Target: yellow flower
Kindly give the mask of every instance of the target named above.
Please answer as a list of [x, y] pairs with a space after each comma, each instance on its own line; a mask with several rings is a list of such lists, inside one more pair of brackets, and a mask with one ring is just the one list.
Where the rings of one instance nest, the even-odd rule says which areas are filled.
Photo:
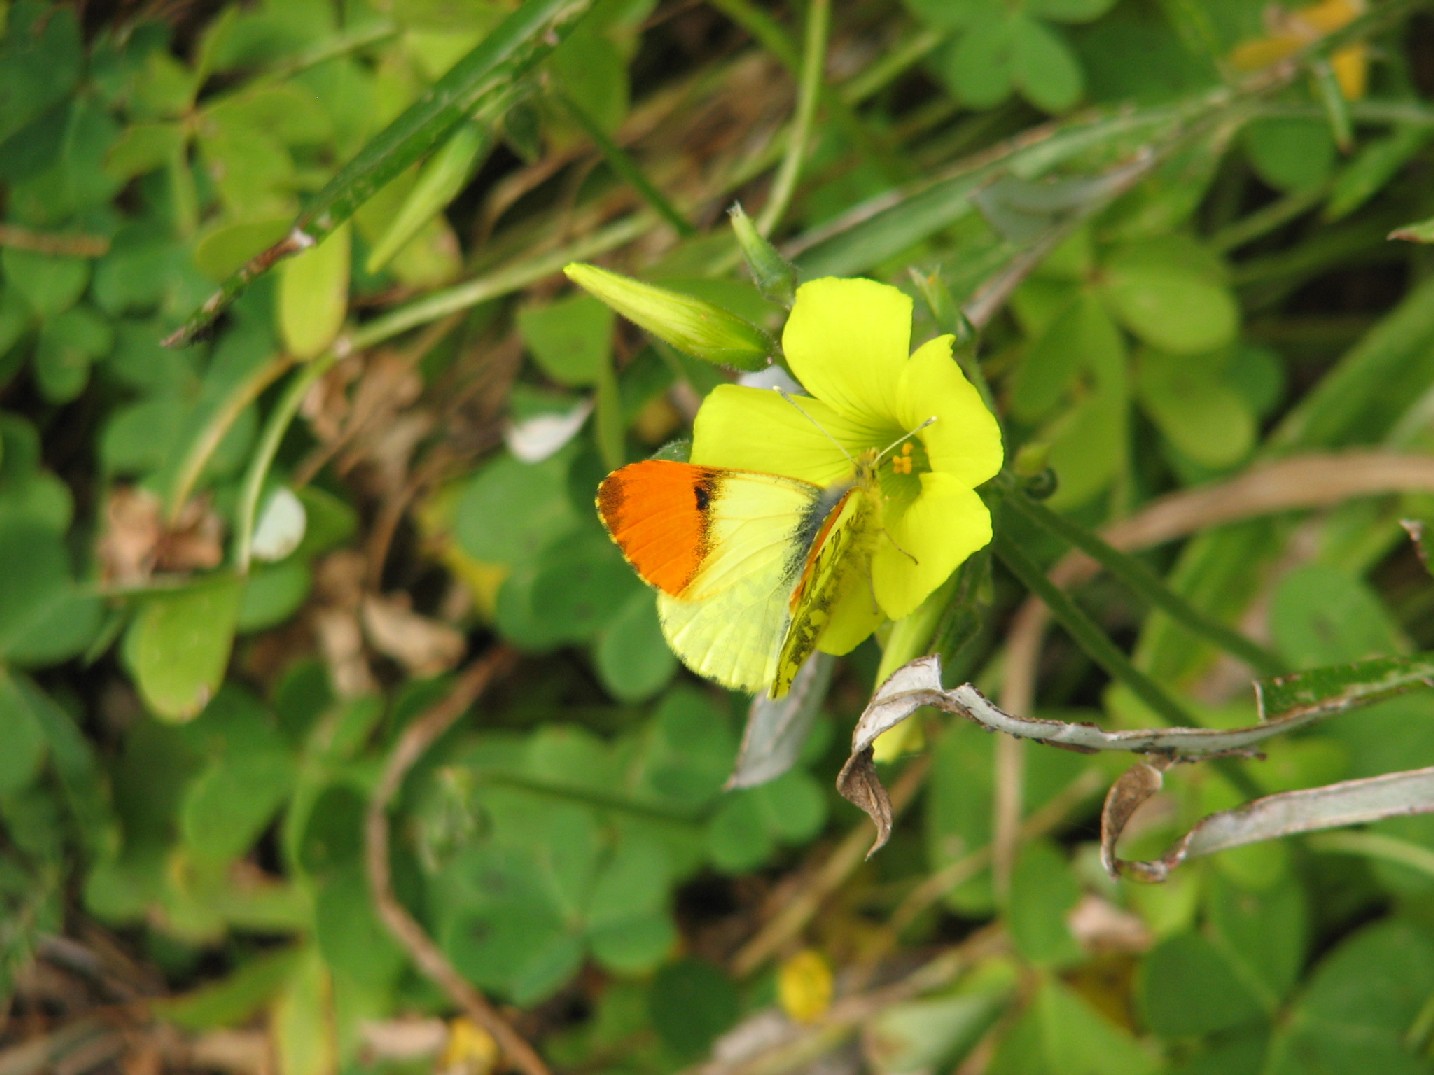
[[[1321, 0], [1321, 2], [1292, 11], [1275, 6], [1267, 9], [1267, 36], [1240, 44], [1231, 52], [1230, 61], [1239, 70], [1258, 70], [1293, 55], [1309, 44], [1341, 28], [1366, 11], [1366, 0]], [[1368, 49], [1363, 43], [1355, 43], [1338, 50], [1329, 59], [1344, 98], [1352, 102], [1364, 97], [1367, 85]]]
[[893, 287], [862, 279], [824, 278], [800, 286], [782, 338], [787, 363], [808, 394], [788, 399], [766, 390], [733, 385], [720, 386], [709, 395], [696, 416], [691, 460], [694, 464], [778, 473], [828, 487], [853, 480], [856, 470], [905, 437], [899, 447], [880, 456], [875, 477], [876, 496], [869, 537], [859, 551], [869, 570], [846, 570], [817, 647], [834, 655], [850, 651], [885, 618], [900, 619], [912, 613], [968, 556], [992, 540], [990, 512], [973, 489], [999, 472], [1003, 457], [999, 425], [952, 357], [953, 336], [939, 336], [910, 353], [912, 300]]

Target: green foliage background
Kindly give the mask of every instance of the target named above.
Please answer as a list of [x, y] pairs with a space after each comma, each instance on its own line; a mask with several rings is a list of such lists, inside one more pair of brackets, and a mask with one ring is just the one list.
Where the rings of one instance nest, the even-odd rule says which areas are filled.
[[[747, 704], [690, 680], [662, 643], [651, 598], [608, 541], [590, 506], [600, 476], [680, 435], [697, 399], [726, 374], [636, 334], [560, 277], [563, 263], [590, 259], [704, 298], [776, 331], [782, 312], [745, 281], [724, 212], [738, 198], [805, 275], [867, 275], [919, 291], [918, 341], [971, 314], [1012, 457], [1030, 447], [1056, 474], [1048, 507], [1089, 531], [1293, 456], [1381, 449], [1414, 463], [1327, 497], [1297, 489], [1273, 512], [1229, 485], [1232, 511], [1138, 555], [1171, 592], [1258, 642], [1254, 670], [1220, 654], [1221, 640], [1101, 579], [1078, 591], [1082, 606], [1164, 696], [1212, 726], [1253, 723], [1252, 676], [1434, 649], [1434, 586], [1398, 520], [1433, 518], [1434, 311], [1427, 250], [1386, 236], [1433, 214], [1430, 13], [1417, 3], [1380, 3], [1330, 36], [1241, 0], [862, 0], [773, 4], [574, 0], [578, 21], [548, 33], [555, 1], [313, 0], [94, 9], [18, 0], [0, 4], [0, 985], [10, 1002], [0, 1046], [8, 1070], [48, 1070], [100, 1041], [94, 1067], [127, 1052], [185, 1071], [188, 1047], [237, 1029], [285, 1073], [430, 1069], [433, 1042], [406, 1058], [381, 1031], [459, 1011], [381, 921], [364, 824], [398, 744], [475, 664], [510, 654], [469, 715], [430, 747], [389, 802], [393, 898], [556, 1069], [663, 1073], [712, 1058], [710, 1072], [830, 1070], [1048, 1072], [1420, 1072], [1434, 1059], [1434, 825], [1427, 816], [1238, 851], [1187, 865], [1161, 888], [1109, 880], [1097, 864], [1099, 796], [1125, 764], [1028, 746], [1013, 754], [965, 724], [929, 721], [925, 745], [886, 773], [906, 808], [889, 848], [863, 865], [868, 825], [831, 787], [880, 658], [871, 643], [845, 663], [795, 766], [774, 782], [727, 792]], [[1168, 803], [1132, 837], [1153, 855], [1205, 814], [1269, 792], [1434, 765], [1434, 696], [1415, 693], [1360, 710], [1230, 768], [1176, 770]], [[1012, 613], [1027, 595], [1001, 543], [1046, 568], [1066, 550], [1059, 531], [1003, 511], [995, 556], [980, 558], [947, 676], [1001, 689]], [[1092, 662], [1081, 626], [1048, 642], [1032, 713], [1134, 728], [1159, 723], [1146, 694]], [[198, 343], [160, 346], [223, 281], [300, 218], [322, 244], [255, 277]], [[837, 1005], [801, 1023], [778, 1004], [786, 959], [813, 948], [836, 974]], [[386, 141], [374, 137], [440, 79], [468, 94]], [[471, 58], [515, 10], [535, 26], [492, 64]], [[993, 821], [1001, 795], [1014, 802], [1018, 841]]]

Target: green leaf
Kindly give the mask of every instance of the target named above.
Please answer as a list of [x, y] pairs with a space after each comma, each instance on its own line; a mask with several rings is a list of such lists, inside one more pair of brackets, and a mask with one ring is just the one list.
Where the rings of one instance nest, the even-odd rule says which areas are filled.
[[263, 131], [290, 146], [321, 145], [331, 140], [334, 134], [327, 112], [315, 96], [294, 85], [272, 81], [251, 84], [238, 91], [219, 98], [204, 109], [204, 121], [229, 127]]
[[1068, 917], [1081, 897], [1081, 887], [1065, 857], [1046, 841], [1033, 841], [1022, 848], [1011, 877], [1007, 919], [1013, 945], [1023, 957], [1037, 965], [1056, 966], [1078, 962], [1082, 953], [1067, 924]]
[[295, 557], [276, 564], [255, 564], [249, 573], [236, 623], [236, 631], [241, 634], [249, 634], [276, 626], [287, 620], [302, 606], [312, 587], [313, 577], [309, 565]]
[[34, 0], [21, 0], [10, 9], [0, 37], [0, 154], [10, 149], [3, 143], [28, 123], [71, 94], [81, 77], [84, 61], [84, 49], [76, 13], [69, 8]]
[[820, 788], [805, 771], [791, 771], [776, 780], [754, 787], [732, 791], [721, 798], [708, 828], [707, 839], [708, 853], [715, 866], [726, 872], [736, 874], [755, 868], [768, 858], [778, 842], [796, 843], [811, 838], [825, 820], [825, 802]]
[[262, 745], [251, 748], [239, 743], [210, 765], [186, 788], [179, 816], [181, 835], [197, 857], [209, 861], [231, 861], [249, 850], [292, 792], [296, 767], [287, 753]]
[[481, 882], [485, 891], [493, 894], [485, 907], [459, 910], [442, 935], [442, 946], [459, 970], [481, 987], [502, 992], [516, 1003], [526, 1005], [548, 997], [572, 977], [582, 963], [583, 943], [568, 927], [544, 891], [544, 886], [525, 856], [507, 852], [501, 856], [490, 855]]
[[514, 566], [530, 564], [536, 554], [548, 546], [567, 542], [581, 523], [568, 491], [567, 459], [561, 454], [535, 464], [525, 464], [509, 456], [500, 456], [473, 476], [462, 493], [454, 512], [454, 538], [464, 552], [478, 560]]
[[185, 1030], [199, 1031], [238, 1026], [246, 1022], [276, 994], [294, 973], [300, 950], [289, 948], [251, 954], [237, 965], [228, 977], [176, 996], [155, 998], [151, 1006], [159, 1017]]
[[963, 103], [974, 109], [987, 109], [996, 106], [1009, 96], [1014, 82], [1014, 54], [1016, 47], [1017, 21], [1002, 14], [993, 13], [981, 15], [940, 60], [940, 73]]
[[1266, 1012], [1230, 961], [1210, 940], [1198, 933], [1178, 933], [1160, 942], [1144, 959], [1137, 993], [1150, 1028], [1164, 1038], [1200, 1035], [1226, 1030], [1262, 1019]]
[[166, 121], [146, 123], [134, 123], [125, 127], [105, 158], [105, 173], [118, 181], [128, 181], [138, 176], [159, 170], [178, 158], [185, 148], [186, 138], [183, 126], [179, 122]]
[[292, 805], [285, 820], [288, 857], [294, 868], [316, 877], [341, 869], [362, 854], [365, 802], [353, 788], [334, 783], [322, 786], [321, 790], [313, 789], [304, 794], [304, 801], [308, 808], [306, 812]]
[[1115, 0], [1025, 0], [1025, 10], [1031, 15], [1060, 22], [1073, 23], [1091, 22], [1105, 14], [1114, 6]]
[[182, 398], [146, 398], [132, 404], [115, 406], [101, 429], [98, 441], [98, 453], [103, 473], [109, 477], [148, 474], [158, 470], [173, 457], [181, 432], [187, 421], [189, 409]]
[[609, 969], [622, 973], [637, 973], [652, 969], [672, 950], [679, 937], [666, 907], [670, 881], [668, 857], [660, 845], [637, 838], [628, 838], [621, 841], [595, 879], [585, 911], [586, 935], [595, 958]]
[[1137, 369], [1136, 390], [1140, 403], [1162, 433], [1183, 456], [1203, 466], [1213, 468], [1229, 467], [1245, 458], [1254, 447], [1257, 433], [1255, 416], [1239, 393], [1226, 380], [1224, 370], [1208, 356], [1183, 356], [1151, 350], [1142, 355]]
[[771, 855], [776, 841], [766, 827], [762, 809], [754, 794], [763, 789], [759, 788], [736, 791], [721, 798], [707, 830], [707, 855], [719, 871], [734, 875], [750, 871], [761, 865]]
[[1363, 145], [1352, 159], [1336, 175], [1323, 211], [1324, 218], [1331, 221], [1338, 220], [1357, 210], [1387, 186], [1404, 166], [1428, 144], [1432, 134], [1426, 127], [1402, 126], [1394, 129], [1387, 135]]
[[1242, 131], [1242, 141], [1247, 157], [1260, 178], [1278, 190], [1290, 192], [1305, 192], [1314, 190], [1328, 178], [1336, 158], [1336, 148], [1327, 124], [1321, 120], [1294, 118], [1264, 118], [1250, 123]]
[[132, 77], [130, 88], [132, 95], [132, 114], [139, 118], [173, 117], [182, 115], [191, 107], [204, 77], [164, 50], [156, 49], [145, 54], [142, 66]]
[[376, 916], [372, 894], [362, 861], [353, 861], [320, 880], [314, 903], [315, 938], [320, 952], [333, 973], [365, 986], [382, 989], [389, 986], [406, 965], [407, 956]]
[[935, 29], [948, 30], [964, 29], [981, 17], [989, 7], [984, 0], [905, 0], [904, 6], [925, 24]]
[[1274, 592], [1269, 611], [1271, 633], [1280, 652], [1295, 667], [1320, 666], [1384, 655], [1403, 648], [1399, 630], [1373, 590], [1342, 568], [1314, 562], [1295, 569], [1281, 580]]
[[[44, 167], [16, 182], [10, 192], [12, 210], [19, 210], [28, 220], [56, 223], [79, 214], [90, 213], [103, 217], [103, 209], [123, 185], [103, 168], [107, 155], [119, 136], [120, 127], [108, 110], [90, 96], [80, 95], [71, 101], [58, 120], [58, 156]], [[0, 150], [0, 171], [5, 168], [4, 153]]]
[[462, 190], [493, 146], [493, 133], [490, 127], [475, 122], [465, 122], [459, 126], [423, 165], [396, 212], [386, 214], [386, 226], [375, 240], [365, 266], [367, 272], [376, 273], [385, 266], [432, 222], [438, 222], [444, 210]]
[[[359, 206], [443, 139], [459, 123], [470, 116], [492, 124], [527, 89], [525, 77], [555, 48], [589, 5], [591, 0], [526, 0], [412, 105], [367, 144], [308, 204], [292, 229], [316, 242], [350, 218]], [[203, 304], [167, 342], [177, 345], [191, 341], [197, 333], [214, 320], [252, 279], [285, 254], [295, 252], [281, 245], [263, 253], [225, 281], [219, 293]]]
[[706, 696], [689, 687], [679, 686], [665, 694], [656, 707], [647, 731], [645, 746], [641, 753], [642, 773], [638, 788], [683, 808], [701, 807], [719, 796], [731, 767], [735, 744], [733, 735], [725, 720]]
[[1344, 940], [1315, 970], [1304, 993], [1289, 1010], [1272, 1045], [1272, 1058], [1265, 1070], [1283, 1075], [1309, 1070], [1308, 1060], [1316, 1056], [1321, 1070], [1341, 1075], [1372, 1071], [1397, 1075], [1414, 1075], [1428, 1070], [1427, 1055], [1416, 1055], [1411, 1030], [1427, 1018], [1429, 998], [1434, 994], [1434, 939], [1427, 926], [1395, 919], [1370, 925]]
[[681, 1061], [692, 1061], [704, 1055], [715, 1039], [735, 1022], [739, 1013], [739, 998], [734, 984], [716, 967], [702, 960], [687, 958], [668, 964], [659, 970], [648, 991], [648, 1008], [653, 1028], [672, 1054]]
[[54, 703], [27, 678], [0, 669], [0, 735], [6, 746], [0, 753], [0, 796], [16, 795], [37, 776], [46, 754], [46, 736], [36, 708], [43, 706], [54, 707]]
[[565, 548], [546, 550], [536, 563], [519, 566], [504, 581], [498, 595], [497, 618], [502, 633], [516, 643], [541, 649], [558, 644], [584, 642], [609, 625], [632, 590], [631, 569], [594, 535], [591, 540], [575, 541]]
[[39, 436], [30, 424], [15, 416], [0, 413], [0, 496], [4, 502], [3, 518], [10, 523], [26, 523], [59, 535], [69, 529], [73, 516], [73, 499], [68, 486], [48, 471], [41, 469]]
[[273, 1003], [270, 1021], [270, 1036], [279, 1071], [287, 1075], [324, 1075], [337, 1069], [337, 1046], [332, 1016], [330, 976], [321, 955], [314, 946], [304, 948], [292, 969], [292, 974]]
[[34, 371], [37, 385], [46, 399], [57, 403], [70, 402], [82, 392], [89, 380], [91, 365], [112, 350], [114, 334], [109, 322], [89, 306], [82, 305], [73, 307], [56, 316], [42, 327], [34, 358]]
[[1208, 906], [1212, 939], [1231, 966], [1235, 968], [1245, 986], [1257, 991], [1267, 1016], [1274, 1019], [1303, 970], [1309, 940], [1310, 912], [1304, 888], [1288, 874], [1267, 889], [1254, 891], [1237, 887], [1216, 873], [1213, 877]]
[[314, 358], [326, 350], [342, 328], [348, 308], [351, 228], [345, 225], [333, 230], [318, 246], [284, 262], [278, 268], [278, 329], [285, 348], [296, 357], [303, 359]]
[[227, 215], [242, 220], [265, 220], [277, 216], [287, 217], [293, 212], [294, 162], [286, 146], [270, 132], [231, 122], [207, 123], [198, 133], [196, 142], [205, 172], [212, 178]]
[[82, 258], [37, 253], [12, 246], [0, 247], [0, 270], [3, 270], [6, 286], [22, 297], [33, 312], [41, 318], [48, 319], [68, 309], [76, 303], [90, 281], [91, 263]]
[[1239, 308], [1229, 289], [1215, 277], [1216, 270], [1189, 244], [1163, 240], [1123, 246], [1112, 253], [1104, 264], [1102, 293], [1114, 312], [1130, 331], [1155, 347], [1174, 354], [1197, 354], [1216, 350], [1232, 342], [1238, 330]]
[[280, 240], [289, 226], [289, 216], [283, 212], [256, 212], [245, 213], [240, 219], [219, 218], [201, 232], [195, 244], [193, 255], [195, 266], [209, 279], [217, 281], [238, 270], [252, 254], [255, 249], [260, 249]]
[[[123, 227], [114, 237], [106, 254], [95, 265], [92, 296], [97, 306], [112, 315], [141, 310], [168, 312], [175, 306], [193, 301], [196, 294], [201, 296], [206, 285], [192, 264], [189, 253], [167, 230], [142, 224]], [[142, 339], [150, 354], [145, 361], [150, 370], [167, 364], [166, 353], [158, 345], [154, 327], [145, 324]]]
[[615, 133], [628, 112], [628, 74], [623, 55], [611, 39], [584, 26], [575, 31], [554, 51], [551, 63], [553, 76], [560, 93], [572, 101], [579, 102], [584, 114], [597, 124], [601, 131]]
[[526, 307], [518, 313], [518, 327], [524, 343], [542, 371], [557, 383], [570, 386], [582, 386], [595, 384], [611, 357], [611, 344], [614, 316], [611, 310], [595, 298], [584, 295], [576, 295], [539, 307]]
[[1261, 680], [1256, 685], [1260, 700], [1262, 720], [1272, 720], [1311, 708], [1339, 711], [1384, 700], [1411, 690], [1427, 688], [1434, 675], [1434, 656], [1426, 654], [1412, 657], [1380, 657], [1348, 664], [1329, 666]]
[[1072, 108], [1080, 99], [1084, 91], [1084, 79], [1078, 60], [1062, 36], [1047, 25], [1035, 19], [1023, 18], [1014, 23], [1011, 59], [1012, 81], [1026, 98], [1047, 112], [1060, 113]]
[[1110, 484], [1125, 467], [1129, 450], [1128, 439], [1128, 403], [1122, 396], [1103, 393], [1089, 396], [1072, 407], [1041, 432], [1040, 439], [1050, 443], [1049, 461], [1057, 476], [1058, 486], [1050, 501], [1052, 508], [1063, 510], [1087, 503]]
[[125, 647], [142, 697], [157, 717], [181, 722], [195, 717], [215, 695], [227, 669], [243, 590], [242, 580], [233, 576], [219, 576], [176, 592], [150, 595], [145, 600], [130, 629]]
[[1043, 980], [1032, 1004], [1009, 1031], [988, 1068], [991, 1075], [1153, 1075], [1159, 1068], [1153, 1056], [1128, 1034], [1057, 980]]
[[677, 668], [677, 660], [662, 635], [652, 592], [645, 587], [632, 588], [630, 596], [623, 602], [610, 622], [597, 633], [594, 653], [596, 670], [605, 688], [619, 701], [639, 701], [652, 697], [670, 681]]
[[0, 659], [20, 667], [52, 664], [82, 652], [98, 630], [102, 611], [101, 601], [74, 582], [61, 535], [25, 519], [7, 518], [0, 513]]
[[1093, 295], [1079, 294], [1072, 303], [1055, 315], [1027, 349], [1011, 380], [1011, 413], [1025, 422], [1038, 419], [1054, 408], [1071, 386], [1079, 371], [1089, 363], [1099, 369], [1123, 366], [1126, 360], [1126, 350], [1118, 329], [1103, 306]]

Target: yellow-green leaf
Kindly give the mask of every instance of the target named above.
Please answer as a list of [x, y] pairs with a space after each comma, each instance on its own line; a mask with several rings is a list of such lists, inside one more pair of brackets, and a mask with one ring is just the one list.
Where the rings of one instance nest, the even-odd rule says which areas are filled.
[[287, 350], [298, 358], [312, 358], [323, 352], [334, 340], [343, 324], [347, 309], [350, 266], [351, 228], [345, 223], [315, 248], [281, 264], [278, 269], [279, 289], [278, 312], [280, 334]]

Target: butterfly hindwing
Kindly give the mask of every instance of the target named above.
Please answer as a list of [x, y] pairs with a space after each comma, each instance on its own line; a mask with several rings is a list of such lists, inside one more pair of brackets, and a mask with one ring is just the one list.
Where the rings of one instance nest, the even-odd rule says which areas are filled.
[[[808, 555], [818, 534], [829, 531], [833, 505], [846, 502], [843, 489], [824, 490], [815, 484], [777, 475], [656, 460], [629, 465], [612, 474], [599, 489], [598, 505], [601, 518], [641, 577], [659, 590], [658, 609], [664, 635], [676, 654], [694, 671], [729, 687], [755, 691], [772, 687], [778, 676], [780, 654], [812, 649], [805, 641], [790, 647], [786, 642], [793, 619], [793, 595], [810, 572]], [[797, 621], [809, 626], [812, 621], [803, 611]]]
[[858, 485], [850, 488], [830, 511], [809, 546], [801, 574], [789, 597], [790, 618], [777, 654], [770, 692], [774, 699], [785, 694], [805, 660], [811, 655], [830, 621], [834, 602], [847, 573], [869, 559], [868, 552], [872, 498], [868, 490]]

